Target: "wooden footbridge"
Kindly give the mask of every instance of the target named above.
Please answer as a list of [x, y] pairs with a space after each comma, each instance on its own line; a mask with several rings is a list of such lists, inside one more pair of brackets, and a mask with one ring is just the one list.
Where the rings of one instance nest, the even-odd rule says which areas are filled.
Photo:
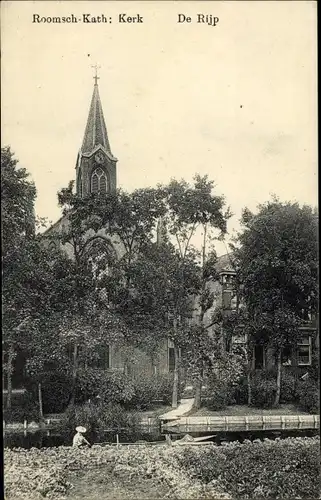
[[319, 429], [320, 425], [320, 419], [319, 415], [304, 415], [276, 415], [230, 416], [201, 416], [181, 417], [176, 420], [168, 422], [162, 421], [162, 429], [168, 431], [175, 433], [202, 432], [234, 432], [257, 431], [307, 430]]

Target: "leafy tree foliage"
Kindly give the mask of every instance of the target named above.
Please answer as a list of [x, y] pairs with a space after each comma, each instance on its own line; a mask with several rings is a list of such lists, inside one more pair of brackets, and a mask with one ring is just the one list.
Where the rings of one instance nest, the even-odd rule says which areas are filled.
[[281, 350], [286, 345], [296, 346], [300, 333], [299, 327], [309, 314], [316, 312], [318, 291], [317, 284], [317, 215], [315, 210], [305, 205], [300, 207], [298, 203], [283, 203], [275, 198], [259, 207], [256, 215], [245, 209], [242, 216], [243, 232], [239, 234], [235, 254], [239, 269], [238, 278], [242, 285], [242, 296], [247, 308], [246, 329], [254, 343], [258, 342], [274, 349], [278, 368], [277, 375], [277, 390], [275, 404], [279, 404], [281, 380]]
[[48, 306], [48, 293], [50, 284], [48, 260], [38, 242], [35, 232], [34, 202], [36, 194], [36, 189], [27, 172], [24, 168], [18, 166], [18, 161], [9, 147], [1, 148], [1, 170], [2, 222], [3, 230], [2, 234], [3, 306], [3, 374], [6, 373], [8, 394], [7, 401], [7, 408], [11, 407], [12, 378], [14, 367], [14, 361], [19, 351], [27, 349], [27, 335], [40, 311]]

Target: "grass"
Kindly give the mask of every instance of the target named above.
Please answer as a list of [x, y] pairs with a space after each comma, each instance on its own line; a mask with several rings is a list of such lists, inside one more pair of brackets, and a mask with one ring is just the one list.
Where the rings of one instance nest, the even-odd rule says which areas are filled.
[[270, 415], [295, 415], [306, 414], [308, 413], [298, 409], [295, 405], [287, 404], [282, 404], [278, 408], [266, 409], [261, 409], [247, 406], [243, 405], [237, 405], [229, 406], [222, 410], [211, 410], [204, 406], [189, 416], [198, 416], [233, 416]]
[[172, 409], [172, 407], [170, 406], [166, 406], [162, 405], [164, 406], [156, 406], [152, 409], [151, 409], [144, 411], [137, 411], [138, 415], [144, 418], [149, 418], [158, 417], [158, 416], [163, 414], [166, 413]]

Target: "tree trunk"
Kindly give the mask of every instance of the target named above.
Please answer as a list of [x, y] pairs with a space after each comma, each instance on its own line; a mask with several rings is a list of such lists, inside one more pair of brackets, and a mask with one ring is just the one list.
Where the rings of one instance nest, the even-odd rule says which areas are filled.
[[181, 371], [182, 361], [181, 352], [181, 348], [178, 348], [178, 386], [177, 392], [178, 396], [178, 402], [180, 402], [181, 398], [181, 388], [182, 376]]
[[38, 395], [39, 407], [39, 411], [40, 421], [43, 422], [43, 407], [42, 396], [42, 392], [41, 383], [38, 383]]
[[9, 346], [8, 356], [7, 367], [7, 396], [6, 407], [9, 411], [10, 410], [12, 405], [12, 383], [13, 367], [14, 353], [15, 355], [14, 347], [12, 343], [10, 343]]
[[195, 409], [199, 409], [201, 406], [202, 388], [202, 384], [203, 378], [201, 372], [195, 383], [195, 394], [194, 405], [193, 405]]
[[279, 406], [280, 402], [281, 384], [281, 350], [280, 348], [277, 352], [276, 358], [277, 362], [277, 371], [276, 388], [276, 392], [274, 404], [275, 407]]
[[251, 379], [251, 373], [249, 368], [247, 371], [247, 405], [250, 406], [251, 406], [252, 402], [252, 396]]
[[172, 408], [177, 408], [178, 404], [179, 374], [179, 367], [180, 363], [179, 354], [179, 349], [178, 349], [175, 344], [174, 349], [174, 358], [175, 362], [174, 367], [174, 378], [173, 382], [172, 403]]
[[72, 380], [72, 384], [71, 395], [69, 403], [70, 406], [73, 406], [75, 401], [75, 395], [77, 378], [78, 370], [78, 348], [77, 344], [74, 345], [73, 358], [73, 367]]

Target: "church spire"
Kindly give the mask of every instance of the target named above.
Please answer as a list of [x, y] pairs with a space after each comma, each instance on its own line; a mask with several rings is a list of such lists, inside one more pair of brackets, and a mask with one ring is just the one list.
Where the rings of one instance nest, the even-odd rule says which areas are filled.
[[96, 146], [100, 145], [111, 155], [112, 155], [108, 138], [106, 126], [99, 94], [98, 83], [99, 78], [97, 73], [98, 67], [96, 64], [95, 69], [95, 76], [93, 77], [95, 81], [93, 93], [86, 127], [83, 141], [81, 149], [81, 153], [89, 153], [93, 151]]
[[98, 88], [98, 76], [97, 71], [99, 67], [95, 66], [94, 88], [86, 127], [82, 145], [77, 157], [76, 168], [76, 185], [77, 193], [80, 197], [85, 198], [91, 194], [103, 195], [116, 192], [117, 175], [116, 168], [117, 158], [114, 157], [111, 151]]

